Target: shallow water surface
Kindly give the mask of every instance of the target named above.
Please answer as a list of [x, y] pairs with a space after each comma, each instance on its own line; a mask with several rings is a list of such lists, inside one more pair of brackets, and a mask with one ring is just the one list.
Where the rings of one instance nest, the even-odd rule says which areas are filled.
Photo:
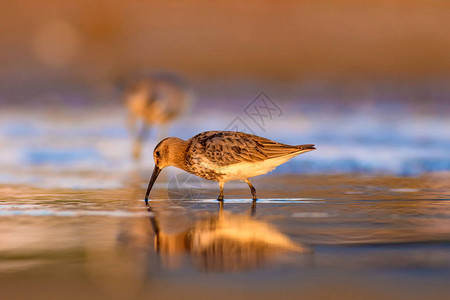
[[[218, 187], [203, 180], [195, 198], [176, 199], [166, 191], [171, 189], [164, 176], [152, 192], [151, 212], [147, 211], [142, 200], [146, 182], [139, 180], [140, 184], [125, 184], [121, 189], [62, 189], [25, 186], [0, 186], [0, 289], [3, 299], [22, 299], [32, 297], [36, 299], [130, 299], [231, 298], [246, 299], [251, 296], [263, 299], [284, 298], [334, 298], [446, 299], [450, 291], [450, 199], [448, 174], [435, 174], [412, 178], [397, 177], [284, 175], [255, 178], [254, 182], [260, 201], [253, 207], [246, 183], [232, 183], [225, 191], [226, 199], [222, 208], [215, 200]], [[191, 195], [192, 186], [182, 186], [176, 191], [181, 195]]]

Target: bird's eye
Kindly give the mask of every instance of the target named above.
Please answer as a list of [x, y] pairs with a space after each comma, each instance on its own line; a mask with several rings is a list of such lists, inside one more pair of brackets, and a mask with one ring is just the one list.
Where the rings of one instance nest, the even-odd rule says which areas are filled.
[[161, 152], [157, 151], [155, 153], [157, 157], [160, 157], [160, 153]]

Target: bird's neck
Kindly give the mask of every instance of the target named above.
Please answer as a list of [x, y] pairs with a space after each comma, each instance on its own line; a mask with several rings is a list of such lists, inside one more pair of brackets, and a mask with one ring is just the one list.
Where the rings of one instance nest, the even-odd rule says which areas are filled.
[[179, 168], [186, 171], [186, 167], [185, 154], [188, 146], [188, 142], [181, 139], [178, 139], [172, 143], [171, 148], [169, 152], [170, 157], [169, 159], [171, 163], [172, 166]]

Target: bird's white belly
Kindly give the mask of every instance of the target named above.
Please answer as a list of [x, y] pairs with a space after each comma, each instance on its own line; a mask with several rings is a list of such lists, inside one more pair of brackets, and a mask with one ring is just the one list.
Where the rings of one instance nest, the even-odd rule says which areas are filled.
[[265, 174], [271, 171], [279, 165], [289, 160], [292, 156], [284, 156], [286, 157], [275, 158], [257, 162], [246, 162], [225, 166], [219, 167], [217, 171], [223, 174], [221, 181], [225, 182], [235, 180], [242, 180], [247, 178], [254, 177], [260, 175]]

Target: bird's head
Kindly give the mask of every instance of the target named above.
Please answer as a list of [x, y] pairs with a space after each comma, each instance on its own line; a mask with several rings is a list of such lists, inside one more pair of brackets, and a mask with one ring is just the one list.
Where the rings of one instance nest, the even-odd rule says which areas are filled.
[[148, 204], [148, 196], [151, 190], [153, 185], [162, 169], [169, 166], [174, 166], [179, 168], [184, 169], [185, 163], [185, 159], [186, 141], [175, 137], [168, 137], [157, 144], [153, 152], [153, 156], [155, 164], [154, 170], [148, 186], [147, 192], [145, 198], [146, 204]]
[[180, 168], [182, 167], [181, 163], [184, 163], [184, 159], [185, 141], [181, 139], [174, 137], [169, 137], [165, 139], [158, 143], [153, 152], [153, 156], [155, 164], [155, 167], [162, 169], [168, 166], [174, 166]]

